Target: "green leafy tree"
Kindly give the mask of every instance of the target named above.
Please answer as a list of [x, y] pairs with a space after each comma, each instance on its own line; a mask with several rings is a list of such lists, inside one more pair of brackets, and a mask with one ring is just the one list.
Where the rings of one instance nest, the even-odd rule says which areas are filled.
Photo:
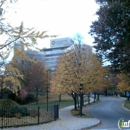
[[109, 60], [107, 61], [111, 62], [111, 67], [113, 72], [118, 73], [121, 71], [128, 73], [130, 72], [130, 43], [129, 45], [130, 39], [130, 2], [127, 0], [119, 0], [121, 1], [115, 0], [97, 0], [98, 3], [99, 1], [100, 7], [96, 14], [98, 15], [98, 20], [94, 21], [92, 24], [90, 32], [91, 34], [94, 38], [95, 39], [94, 42], [97, 54], [103, 61], [105, 60]]

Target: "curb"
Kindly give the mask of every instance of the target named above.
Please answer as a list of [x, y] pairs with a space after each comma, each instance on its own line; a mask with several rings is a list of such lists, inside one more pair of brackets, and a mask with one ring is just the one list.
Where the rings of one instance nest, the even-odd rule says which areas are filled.
[[[83, 130], [90, 129], [99, 125], [100, 123], [101, 125], [101, 121], [99, 119], [95, 118], [93, 118], [98, 120], [98, 123], [96, 123], [93, 125], [82, 128], [80, 129]], [[93, 101], [90, 101], [90, 103], [93, 103]], [[85, 105], [89, 105], [87, 104], [89, 103], [85, 104]], [[92, 97], [92, 99], [93, 99], [93, 98]], [[96, 102], [95, 101], [95, 103], [96, 103]]]
[[[99, 122], [93, 125], [90, 126], [87, 126], [87, 127], [81, 129], [81, 130], [91, 129], [91, 128], [98, 126], [99, 124], [101, 124], [101, 121], [98, 118], [97, 120], [99, 120]], [[95, 118], [96, 119], [96, 118]]]
[[125, 101], [124, 99], [122, 106], [122, 107], [125, 111], [130, 112], [130, 110], [128, 108], [124, 107]]

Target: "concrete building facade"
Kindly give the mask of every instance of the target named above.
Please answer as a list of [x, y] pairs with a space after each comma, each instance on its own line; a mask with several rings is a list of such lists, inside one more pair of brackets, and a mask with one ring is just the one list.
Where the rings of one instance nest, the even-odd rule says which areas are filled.
[[50, 69], [52, 70], [50, 71], [54, 71], [56, 70], [58, 58], [64, 53], [67, 48], [74, 44], [73, 40], [71, 38], [67, 37], [66, 38], [62, 38], [52, 39], [50, 41], [50, 48], [44, 48], [43, 51], [45, 54], [45, 65]]
[[25, 52], [26, 56], [41, 63], [45, 65], [45, 56], [44, 52], [40, 52], [35, 50], [31, 51], [33, 50], [29, 51], [30, 50], [26, 51]]
[[[74, 42], [71, 38], [67, 37], [65, 38], [59, 38], [51, 39], [50, 42], [50, 48], [45, 48], [44, 47], [43, 52], [41, 52], [33, 50], [29, 51], [31, 50], [25, 50], [26, 57], [27, 55], [28, 57], [38, 61], [42, 63], [47, 67], [53, 72], [56, 70], [58, 58], [64, 53], [65, 53], [68, 48], [74, 44]], [[20, 50], [24, 49], [23, 48], [22, 49], [21, 44], [16, 44], [15, 47], [16, 47]]]

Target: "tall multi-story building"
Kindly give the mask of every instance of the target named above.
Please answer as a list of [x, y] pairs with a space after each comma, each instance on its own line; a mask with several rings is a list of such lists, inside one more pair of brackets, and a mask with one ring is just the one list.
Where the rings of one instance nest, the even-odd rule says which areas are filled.
[[[21, 44], [17, 43], [19, 44], [15, 44], [15, 47], [20, 51], [22, 51], [23, 49], [25, 53], [26, 55], [26, 56], [32, 59], [42, 63], [45, 64], [45, 56], [44, 52], [41, 52], [36, 50], [24, 50], [25, 49], [24, 48]], [[15, 51], [14, 54], [15, 56]]]
[[[59, 38], [51, 39], [50, 42], [50, 48], [44, 48], [43, 51], [44, 52], [34, 51], [35, 50], [31, 51], [25, 50], [26, 57], [27, 55], [28, 57], [38, 61], [46, 65], [46, 67], [48, 67], [53, 73], [56, 70], [58, 58], [65, 52], [67, 51], [65, 50], [74, 44], [74, 42], [71, 38], [67, 37], [65, 38]], [[20, 50], [22, 50], [23, 49], [21, 45], [20, 44], [16, 44], [15, 47], [16, 47]]]
[[35, 50], [31, 51], [33, 50], [29, 51], [25, 51], [26, 56], [41, 63], [45, 65], [45, 56], [44, 52], [40, 52]]
[[50, 40], [50, 48], [44, 48], [43, 50], [45, 54], [45, 65], [53, 71], [54, 71], [56, 70], [58, 58], [64, 53], [67, 48], [74, 44], [74, 42], [71, 38], [67, 37], [65, 38], [59, 38]]

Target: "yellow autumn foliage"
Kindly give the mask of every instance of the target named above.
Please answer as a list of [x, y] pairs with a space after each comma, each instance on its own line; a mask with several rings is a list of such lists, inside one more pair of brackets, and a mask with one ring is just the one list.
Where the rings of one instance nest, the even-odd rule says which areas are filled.
[[92, 51], [91, 47], [87, 46], [84, 47], [86, 47], [84, 51], [77, 49], [69, 51], [64, 54], [60, 57], [57, 69], [52, 78], [51, 83], [51, 92], [59, 94], [66, 93], [70, 94], [73, 92], [78, 93], [82, 92], [79, 89], [79, 85], [82, 84], [83, 84], [82, 94], [83, 93], [89, 93], [93, 91], [102, 89], [108, 82], [106, 81], [105, 76], [107, 73], [108, 75], [108, 70], [105, 68], [103, 68], [101, 63], [97, 57], [92, 53]]
[[9, 64], [7, 65], [6, 66], [6, 70], [4, 76], [4, 81], [3, 79], [4, 85], [3, 83], [3, 88], [7, 88], [11, 90], [12, 91], [17, 94], [17, 93], [21, 88], [21, 84], [19, 79], [23, 79], [23, 75], [21, 75], [18, 69], [13, 67]]
[[118, 77], [120, 81], [117, 86], [117, 87], [121, 92], [125, 92], [126, 90], [130, 91], [130, 75], [128, 74], [127, 74], [122, 73], [118, 74]]

